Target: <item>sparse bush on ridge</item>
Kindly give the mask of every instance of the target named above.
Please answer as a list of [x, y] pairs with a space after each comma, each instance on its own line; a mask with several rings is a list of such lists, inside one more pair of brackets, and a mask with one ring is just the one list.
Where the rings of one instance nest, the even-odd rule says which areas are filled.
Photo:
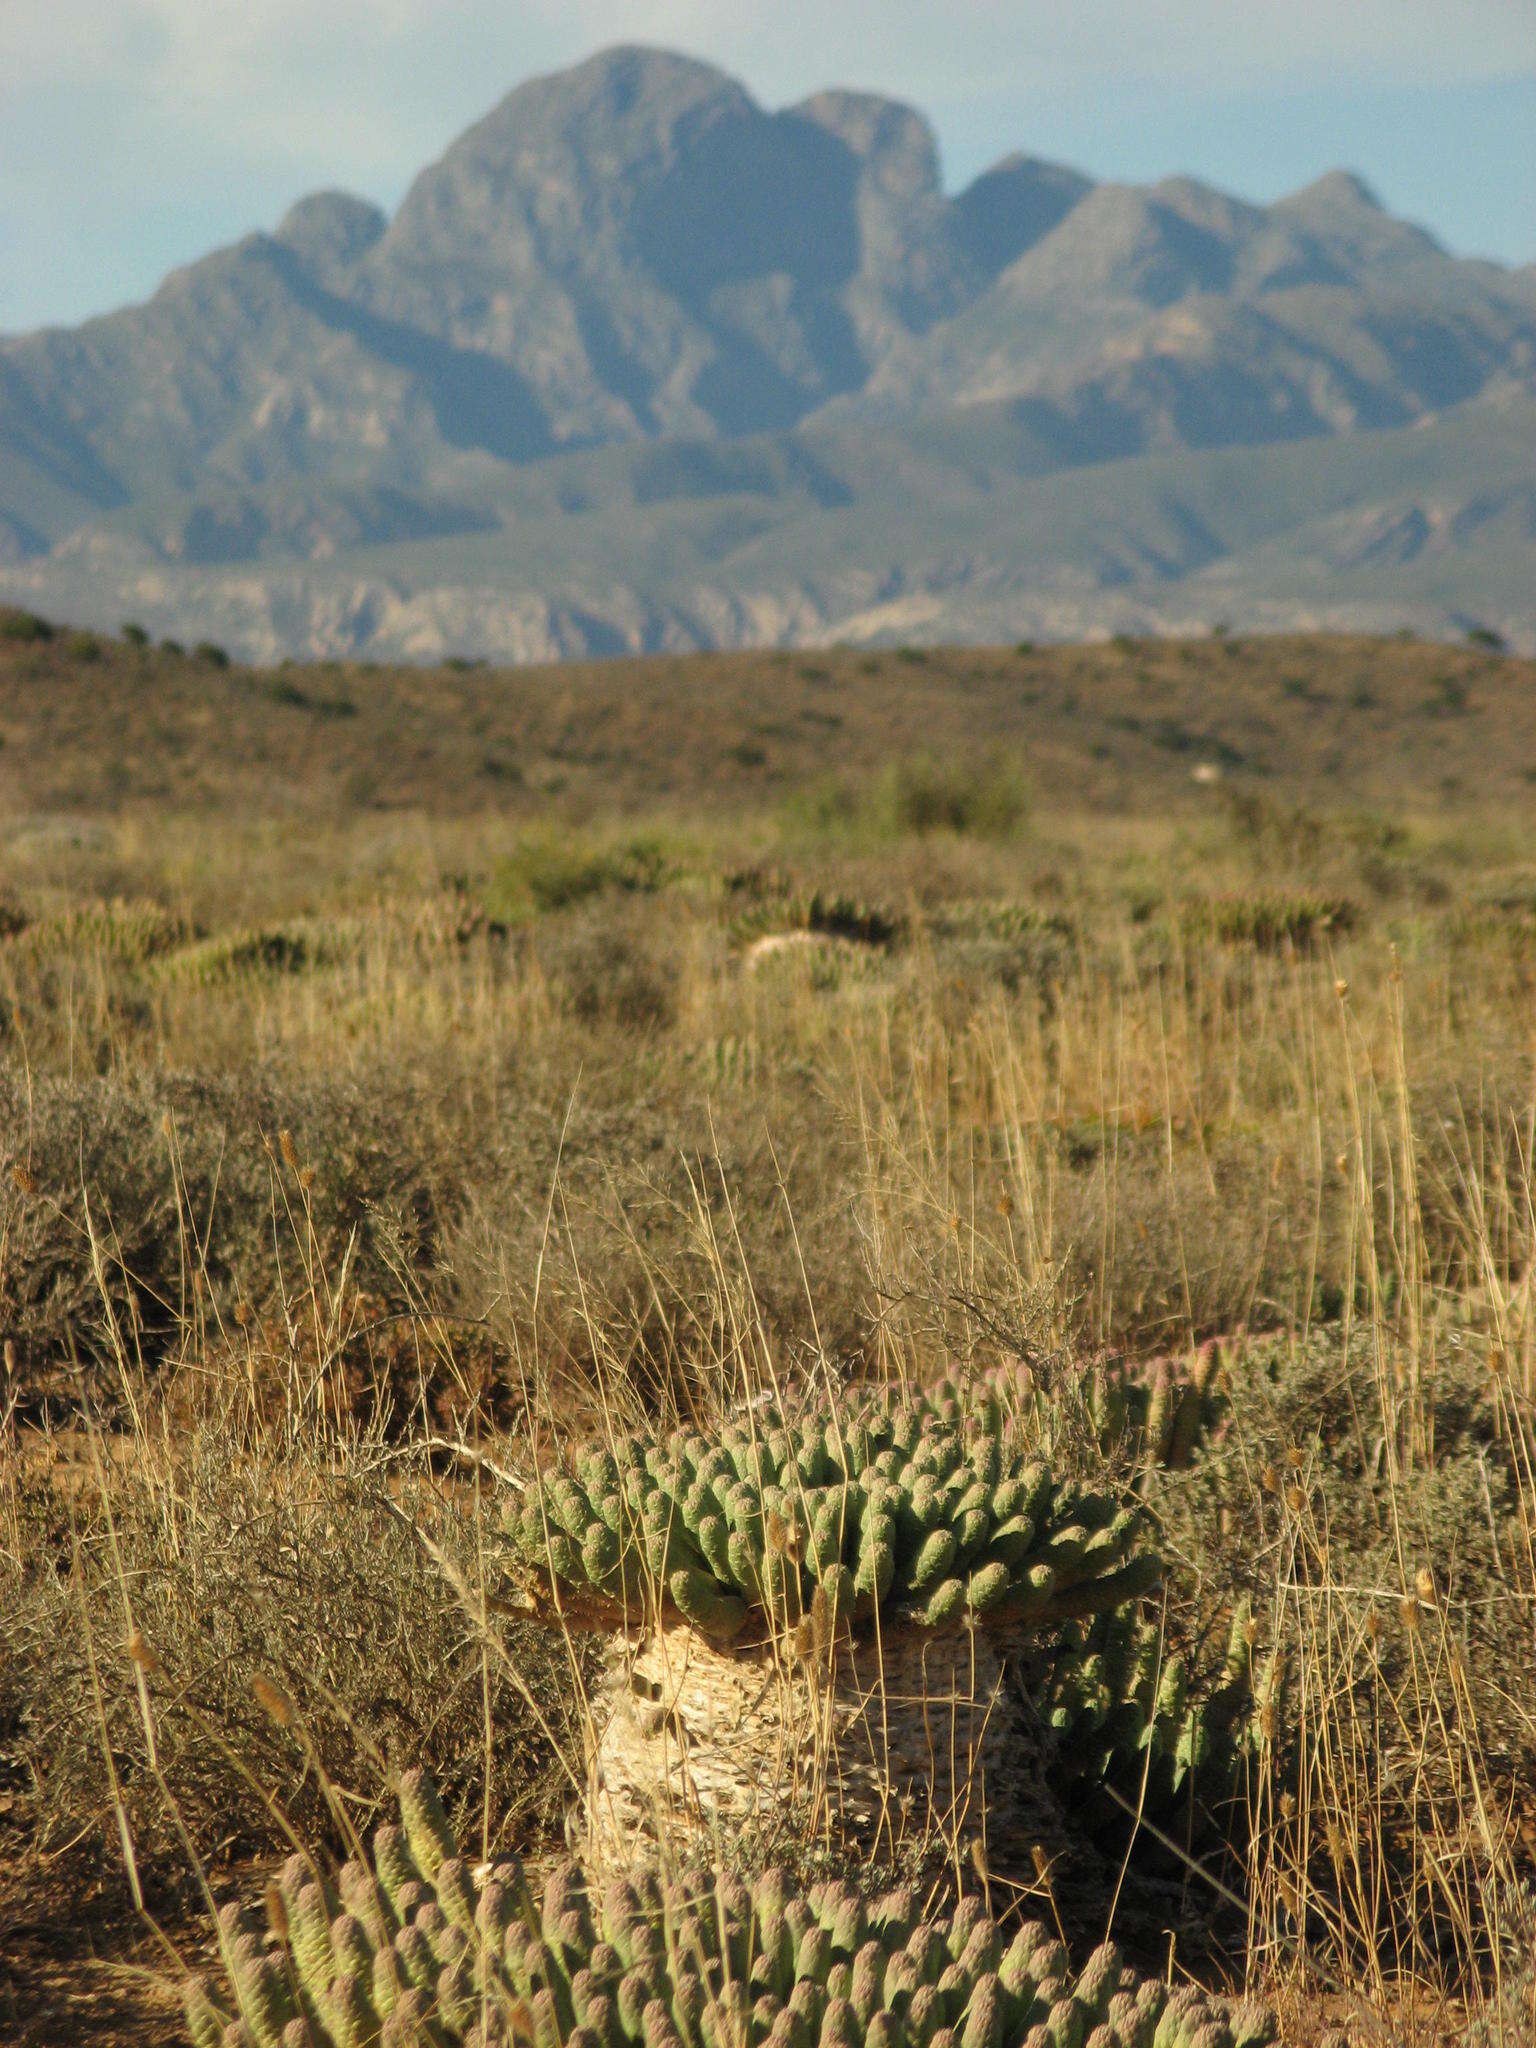
[[36, 614], [15, 607], [3, 606], [0, 610], [0, 639], [24, 643], [39, 643], [51, 641], [55, 636], [55, 629], [50, 622]]

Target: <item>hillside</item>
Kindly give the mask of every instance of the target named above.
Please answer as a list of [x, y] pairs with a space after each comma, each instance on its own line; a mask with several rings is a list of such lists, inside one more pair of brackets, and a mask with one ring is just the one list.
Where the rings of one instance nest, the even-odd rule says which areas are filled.
[[1009, 763], [1034, 798], [1101, 811], [1208, 814], [1216, 787], [1278, 803], [1407, 810], [1527, 804], [1536, 773], [1536, 662], [1474, 646], [1323, 636], [1131, 640], [1085, 646], [689, 655], [505, 670], [326, 663], [264, 670], [42, 627], [0, 612], [0, 800], [24, 832], [144, 810], [328, 821], [340, 811], [587, 820], [595, 810], [630, 815], [680, 806], [726, 819], [776, 806], [836, 779], [853, 787], [895, 761], [944, 760], [961, 776]]
[[0, 591], [53, 614], [224, 638], [250, 655], [365, 653], [430, 662], [454, 651], [520, 660], [693, 646], [1157, 630], [1210, 620], [1450, 630], [1479, 619], [1536, 648], [1529, 582], [1536, 469], [1536, 305], [1529, 274], [1453, 257], [1341, 171], [1266, 209], [1181, 178], [1130, 189], [1017, 154], [950, 196], [927, 123], [910, 107], [842, 90], [769, 112], [725, 74], [664, 52], [624, 47], [518, 88], [420, 175], [393, 217], [343, 192], [312, 195], [275, 226], [173, 274], [148, 303], [66, 330], [0, 339]]

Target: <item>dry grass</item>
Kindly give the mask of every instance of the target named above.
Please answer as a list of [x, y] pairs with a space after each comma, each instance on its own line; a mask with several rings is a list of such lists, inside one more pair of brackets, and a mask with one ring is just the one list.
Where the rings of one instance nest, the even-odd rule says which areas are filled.
[[[1072, 1908], [1147, 1912], [1146, 1939], [1207, 1919], [1218, 1940], [1200, 1961], [1276, 1996], [1305, 2042], [1325, 2009], [1359, 2039], [1442, 2039], [1463, 2002], [1498, 1996], [1536, 1874], [1536, 1334], [1532, 1314], [1536, 876], [1516, 795], [1531, 678], [1485, 655], [1360, 642], [859, 664], [834, 654], [840, 780], [824, 776], [825, 738], [768, 741], [772, 765], [729, 765], [759, 672], [777, 677], [788, 719], [830, 685], [770, 658], [646, 669], [617, 669], [526, 679], [354, 677], [355, 719], [260, 697], [269, 680], [110, 652], [73, 678], [48, 647], [6, 651], [4, 774], [26, 762], [35, 810], [9, 829], [0, 881], [0, 1611], [0, 1835], [33, 1894], [77, 1898], [131, 1861], [149, 1906], [194, 1938], [194, 1852], [218, 1891], [247, 1859], [362, 1823], [403, 1758], [429, 1758], [471, 1834], [532, 1847], [550, 1839], [581, 1742], [580, 1665], [512, 1605], [495, 1567], [497, 1478], [620, 1416], [709, 1418], [826, 1375], [912, 1378], [1049, 1356], [1069, 1407], [1086, 1358], [1182, 1352], [1208, 1333], [1237, 1333], [1226, 1427], [1193, 1468], [1146, 1481], [1181, 1588], [1169, 1625], [1196, 1641], [1245, 1589], [1287, 1677], [1244, 1837], [1220, 1876], [1245, 1909], [1225, 1915], [1204, 1878], [1139, 1834], [1131, 1896], [1084, 1852]], [[1477, 668], [1470, 702], [1499, 728], [1399, 722], [1386, 769], [1340, 713], [1341, 774], [1311, 752], [1274, 778], [1191, 784], [1188, 759], [1112, 721], [1131, 669], [1202, 695], [1205, 726], [1301, 703], [1322, 749], [1317, 697], [1411, 705], [1435, 667]], [[605, 734], [556, 791], [540, 768], [499, 813], [461, 775], [485, 719], [525, 763], [549, 761], [551, 720]], [[87, 694], [154, 687], [159, 720], [212, 704], [173, 754], [147, 728], [114, 801]], [[424, 724], [390, 770], [409, 809], [340, 802], [367, 721], [410, 700]], [[975, 749], [931, 765], [961, 702], [974, 708]], [[286, 1729], [259, 1703], [258, 1677], [297, 1705]]]

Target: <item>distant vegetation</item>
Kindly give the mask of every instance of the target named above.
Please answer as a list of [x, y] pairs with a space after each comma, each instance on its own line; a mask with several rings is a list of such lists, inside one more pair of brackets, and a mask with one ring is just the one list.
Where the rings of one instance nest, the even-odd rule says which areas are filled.
[[94, 635], [87, 676], [78, 639], [25, 611], [0, 609], [1, 793], [27, 810], [218, 806], [225, 815], [415, 809], [539, 819], [684, 808], [731, 814], [784, 807], [795, 828], [849, 845], [917, 835], [1007, 840], [1026, 828], [1037, 805], [1057, 801], [1142, 812], [1154, 801], [1181, 815], [1257, 799], [1385, 808], [1458, 794], [1496, 804], [1525, 796], [1536, 770], [1536, 664], [1480, 644], [1308, 636], [1136, 639], [1066, 647], [780, 651], [507, 669], [449, 664], [443, 671], [356, 662], [225, 665], [217, 649]]

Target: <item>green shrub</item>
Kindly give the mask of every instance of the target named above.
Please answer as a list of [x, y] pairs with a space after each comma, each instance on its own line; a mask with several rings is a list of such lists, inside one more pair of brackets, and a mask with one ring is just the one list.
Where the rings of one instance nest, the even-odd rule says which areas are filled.
[[0, 607], [0, 640], [25, 643], [45, 642], [54, 638], [55, 628], [44, 618], [29, 611], [12, 607]]
[[352, 699], [343, 694], [316, 695], [281, 675], [262, 684], [263, 693], [274, 703], [286, 708], [302, 710], [323, 718], [342, 719], [355, 716], [358, 708]]
[[612, 846], [597, 846], [577, 836], [549, 833], [524, 838], [513, 855], [496, 866], [483, 890], [483, 904], [488, 917], [511, 926], [539, 915], [564, 910], [603, 894], [652, 894], [663, 886], [673, 866], [665, 846], [656, 838], [636, 837]]
[[1028, 784], [1022, 768], [1011, 757], [999, 756], [984, 761], [940, 760], [920, 755], [897, 762], [869, 777], [854, 779], [833, 777], [796, 792], [786, 806], [786, 820], [792, 828], [879, 844], [908, 836], [924, 838], [940, 833], [1003, 841], [1019, 832], [1029, 812]]
[[894, 814], [897, 830], [923, 835], [937, 831], [1003, 839], [1019, 829], [1028, 809], [1024, 782], [1016, 768], [1001, 759], [975, 768], [921, 757], [897, 766], [894, 783]]

